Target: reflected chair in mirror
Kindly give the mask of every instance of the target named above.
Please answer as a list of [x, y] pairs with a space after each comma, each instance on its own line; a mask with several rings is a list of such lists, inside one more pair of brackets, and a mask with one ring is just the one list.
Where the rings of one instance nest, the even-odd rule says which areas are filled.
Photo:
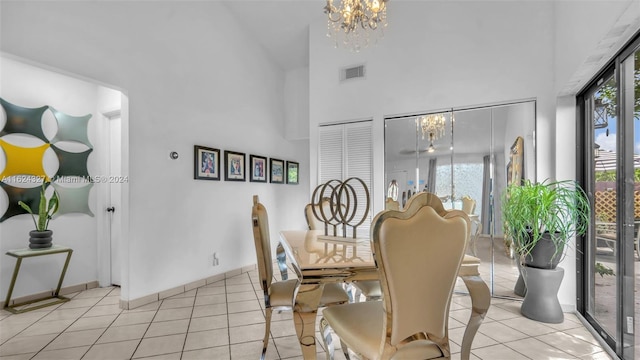
[[387, 197], [385, 203], [385, 210], [394, 210], [399, 211], [400, 209], [400, 205], [398, 201], [394, 200], [390, 197]]
[[[357, 302], [362, 294], [367, 301], [372, 300], [378, 300], [382, 295], [379, 283], [378, 281], [373, 280], [371, 281], [362, 281], [351, 283], [354, 287], [349, 286], [347, 291], [351, 302]], [[312, 207], [316, 206], [316, 213], [320, 214], [318, 207], [318, 205], [312, 204], [307, 204], [305, 207], [305, 217], [309, 230], [324, 230], [325, 226], [324, 222], [322, 220], [315, 217]], [[325, 213], [329, 217], [330, 211], [329, 199], [322, 201]], [[317, 249], [318, 253], [324, 251], [324, 256], [331, 255], [326, 249]]]
[[481, 234], [482, 230], [482, 223], [481, 223], [478, 215], [474, 214], [476, 207], [476, 200], [467, 195], [466, 195], [461, 198], [462, 204], [462, 211], [466, 213], [469, 217], [473, 228], [471, 232], [471, 236], [469, 244], [470, 249], [473, 256], [477, 256], [477, 241]]
[[462, 204], [462, 211], [463, 211], [467, 214], [473, 214], [475, 210], [476, 206], [476, 201], [469, 196], [467, 195], [466, 195], [461, 198]]
[[320, 329], [327, 353], [327, 359], [333, 359], [332, 329], [340, 339], [345, 357], [349, 359], [349, 349], [363, 358], [370, 359], [449, 359], [451, 355], [448, 333], [448, 323], [451, 298], [470, 234], [470, 221], [467, 215], [459, 210], [445, 210], [435, 195], [425, 192], [414, 197], [407, 204], [404, 211], [384, 211], [376, 215], [372, 224], [372, 245], [383, 292], [382, 301], [354, 303], [326, 308], [322, 314]]
[[[300, 283], [298, 279], [293, 279], [278, 281], [274, 281], [273, 270], [273, 261], [271, 253], [271, 246], [269, 233], [268, 216], [265, 207], [260, 203], [257, 195], [253, 195], [252, 220], [253, 233], [257, 260], [258, 275], [264, 296], [265, 314], [265, 332], [261, 359], [264, 360], [268, 346], [272, 312], [273, 310], [280, 311], [284, 310], [293, 311], [295, 304], [295, 300], [298, 289]], [[325, 306], [345, 303], [349, 301], [348, 296], [339, 284], [325, 284], [320, 302], [321, 306]]]

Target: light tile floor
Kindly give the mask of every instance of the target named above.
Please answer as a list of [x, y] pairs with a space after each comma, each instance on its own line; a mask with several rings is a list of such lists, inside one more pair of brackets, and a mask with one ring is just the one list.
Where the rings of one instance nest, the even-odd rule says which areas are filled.
[[[0, 358], [4, 360], [33, 359], [65, 359], [164, 359], [168, 360], [219, 359], [259, 359], [264, 329], [263, 303], [256, 272], [252, 271], [131, 310], [122, 310], [118, 307], [119, 288], [97, 288], [70, 295], [70, 302], [20, 314], [12, 314], [6, 311], [0, 311]], [[522, 317], [519, 312], [520, 301], [492, 299], [492, 305], [474, 341], [471, 359], [511, 360], [518, 359], [611, 359], [574, 315], [567, 314], [562, 324], [544, 324]], [[267, 353], [267, 359], [301, 359], [301, 352], [297, 342], [290, 313], [274, 314], [271, 331], [272, 340]], [[463, 294], [455, 294], [452, 301], [449, 325], [453, 359], [460, 359], [460, 346], [465, 324], [470, 314], [470, 298]], [[323, 348], [318, 345], [318, 359], [324, 359]], [[344, 359], [343, 354], [337, 352], [337, 359]]]

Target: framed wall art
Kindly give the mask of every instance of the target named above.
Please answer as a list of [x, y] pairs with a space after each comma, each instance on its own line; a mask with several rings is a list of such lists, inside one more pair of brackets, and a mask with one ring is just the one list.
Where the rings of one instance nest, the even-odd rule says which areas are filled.
[[286, 162], [287, 176], [287, 184], [298, 184], [299, 182], [299, 162], [288, 161]]
[[508, 186], [512, 184], [513, 182], [513, 166], [512, 161], [509, 161], [506, 167], [506, 173], [507, 181], [506, 185]]
[[270, 182], [273, 183], [277, 183], [281, 184], [285, 182], [284, 177], [285, 170], [284, 168], [285, 164], [283, 160], [282, 160], [271, 158], [270, 161]]
[[194, 179], [211, 180], [220, 180], [220, 150], [218, 149], [195, 145], [194, 148]]
[[246, 154], [232, 151], [225, 151], [225, 181], [246, 181], [245, 170], [245, 155]]
[[250, 155], [250, 182], [267, 182], [267, 158], [265, 157], [254, 155]]
[[514, 142], [510, 149], [510, 162], [512, 166], [511, 171], [511, 183], [521, 185], [524, 180], [524, 140], [522, 137], [518, 136]]

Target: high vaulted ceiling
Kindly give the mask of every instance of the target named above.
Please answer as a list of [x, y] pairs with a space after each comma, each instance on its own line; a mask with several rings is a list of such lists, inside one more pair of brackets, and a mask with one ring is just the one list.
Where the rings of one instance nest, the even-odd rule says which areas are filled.
[[308, 66], [309, 62], [309, 39], [308, 35], [309, 25], [314, 18], [324, 18], [323, 8], [327, 2], [323, 0], [294, 0], [270, 1], [238, 0], [224, 2], [240, 23], [247, 29], [248, 33], [255, 37], [263, 46], [277, 64], [285, 71]]

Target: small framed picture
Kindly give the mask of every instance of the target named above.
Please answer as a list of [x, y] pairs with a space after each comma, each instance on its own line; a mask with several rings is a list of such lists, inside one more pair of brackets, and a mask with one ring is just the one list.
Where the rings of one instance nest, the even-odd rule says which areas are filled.
[[271, 169], [270, 176], [270, 182], [273, 183], [277, 183], [281, 184], [284, 183], [284, 168], [285, 164], [283, 160], [282, 160], [271, 158], [270, 161], [270, 171]]
[[246, 154], [232, 151], [225, 151], [225, 181], [246, 181], [245, 172], [245, 155]]
[[219, 160], [220, 150], [218, 149], [195, 145], [194, 148], [194, 179], [209, 180], [220, 180], [220, 158]]
[[286, 162], [287, 174], [287, 184], [298, 184], [299, 182], [299, 162], [288, 161]]
[[267, 158], [265, 157], [254, 155], [250, 155], [250, 182], [267, 182]]

